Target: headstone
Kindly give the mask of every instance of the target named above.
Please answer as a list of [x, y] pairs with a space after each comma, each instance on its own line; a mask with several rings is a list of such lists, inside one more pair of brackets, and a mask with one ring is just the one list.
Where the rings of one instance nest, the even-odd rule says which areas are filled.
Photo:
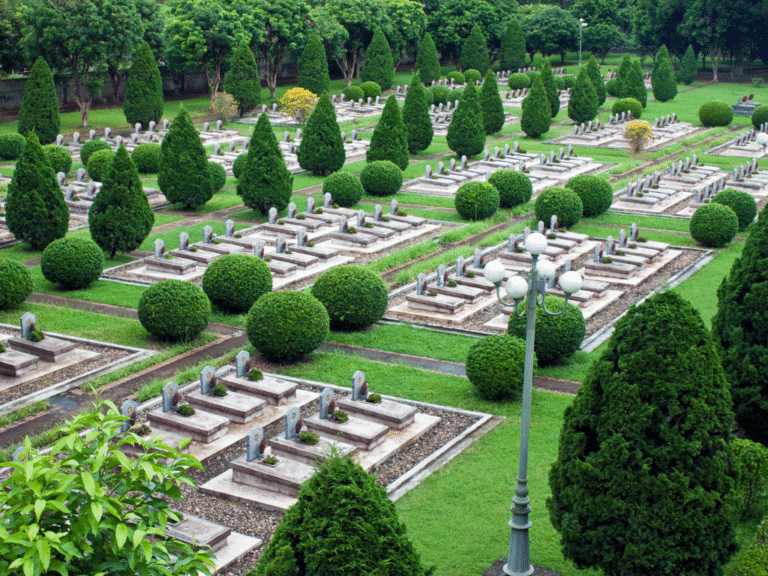
[[319, 415], [320, 419], [326, 419], [329, 415], [328, 410], [329, 406], [333, 400], [334, 396], [334, 391], [330, 388], [326, 388], [321, 392], [320, 399], [320, 411]]
[[165, 251], [164, 241], [161, 239], [156, 239], [153, 244], [154, 252], [154, 257], [158, 258], [163, 256]]
[[698, 165], [698, 159], [695, 153], [692, 156], [692, 165], [693, 167], [697, 167]]
[[480, 248], [476, 248], [473, 254], [473, 267], [477, 268], [481, 268], [482, 267], [482, 263], [481, 252]]
[[587, 131], [590, 132], [592, 131], [593, 127], [593, 125], [592, 120], [589, 120], [587, 124]]
[[208, 225], [204, 227], [203, 232], [203, 242], [207, 244], [212, 243], [214, 234], [213, 236], [212, 227]]
[[539, 156], [539, 165], [542, 166], [546, 164], [546, 157], [542, 152]]
[[89, 141], [95, 140], [94, 139], [96, 134], [96, 130], [92, 129], [89, 132]]
[[324, 201], [324, 208], [331, 208], [332, 206], [332, 197], [330, 193], [325, 193], [323, 197]]
[[510, 233], [508, 237], [508, 242], [507, 251], [511, 253], [515, 251], [517, 237], [514, 233]]
[[638, 230], [636, 224], [632, 223], [630, 227], [630, 241], [634, 243], [637, 239]]
[[285, 253], [287, 250], [287, 244], [286, 239], [284, 235], [278, 235], [275, 242], [276, 244], [276, 253]]
[[691, 165], [690, 158], [691, 157], [686, 157], [686, 159], [684, 165], [684, 170], [690, 170]]
[[352, 375], [352, 400], [355, 401], [366, 400], [369, 394], [368, 387], [365, 378], [365, 372], [358, 370]]
[[485, 161], [489, 161], [490, 157], [490, 154], [488, 150], [486, 148], [483, 152], [483, 160]]
[[395, 215], [397, 214], [398, 206], [398, 202], [396, 199], [392, 199], [391, 203], [390, 204], [390, 214]]
[[443, 175], [445, 172], [445, 167], [443, 162], [441, 161], [439, 161], [437, 167], [437, 174], [439, 175]]
[[550, 232], [556, 232], [558, 228], [558, 223], [557, 216], [553, 214], [550, 219], [550, 224], [549, 228]]
[[73, 143], [75, 144], [79, 144], [80, 134], [79, 132], [74, 132], [73, 135]]
[[371, 96], [367, 97], [367, 101], [366, 102], [367, 106], [371, 106], [373, 102], [373, 100]]
[[551, 149], [548, 155], [548, 163], [553, 163], [555, 159], [555, 152], [552, 150]]
[[443, 287], [441, 286], [445, 286], [445, 278], [446, 268], [444, 264], [440, 264], [438, 267], [437, 272], [437, 279], [436, 281], [438, 286]]
[[310, 214], [313, 214], [315, 210], [315, 202], [314, 198], [310, 197], [308, 198], [307, 199], [307, 207], [306, 212]]
[[346, 143], [346, 134], [343, 130], [341, 133], [341, 138], [343, 143]]
[[85, 168], [79, 168], [77, 172], [77, 180], [80, 182], [85, 182], [86, 172]]
[[382, 209], [381, 205], [375, 205], [374, 208], [374, 220], [379, 221], [381, 221], [382, 217]]
[[137, 410], [137, 403], [133, 400], [126, 400], [121, 404], [119, 411], [121, 415], [127, 418], [120, 427], [120, 432], [122, 433], [127, 432], [135, 421]]
[[343, 103], [346, 101], [346, 97], [343, 93], [340, 98], [340, 102]]
[[455, 273], [457, 277], [460, 276], [465, 276], [465, 260], [463, 256], [458, 256], [456, 262]]
[[303, 227], [300, 227], [297, 231], [297, 245], [300, 246], [306, 246], [307, 244], [307, 229]]
[[504, 149], [504, 155], [506, 156], [510, 155], [510, 148], [508, 143], [505, 143], [504, 146], [503, 151]]
[[21, 339], [28, 339], [30, 334], [36, 327], [36, 314], [29, 312], [25, 312], [21, 317], [20, 322]]
[[215, 368], [212, 366], [205, 366], [200, 374], [201, 390], [201, 394], [206, 395], [211, 393], [212, 389], [211, 384], [215, 377]]
[[[122, 144], [122, 140], [123, 140], [122, 136], [118, 135], [115, 138], [115, 147], [119, 149], [119, 148]], [[135, 134], [131, 134], [130, 136], [130, 140], [133, 145], [137, 144], [137, 135]]]
[[454, 172], [456, 171], [456, 160], [455, 158], [451, 158], [449, 164], [449, 171]]
[[221, 145], [220, 143], [216, 143], [214, 144], [213, 155], [216, 156], [221, 155]]
[[290, 218], [296, 218], [297, 212], [296, 206], [294, 202], [290, 202], [287, 208], [287, 217]]
[[265, 247], [263, 241], [258, 241], [254, 244], [253, 251], [253, 255], [258, 258], [263, 260], [265, 256]]
[[259, 459], [263, 459], [265, 455], [261, 452], [262, 448], [262, 444], [265, 437], [263, 428], [259, 427], [253, 427], [248, 433], [246, 437], [246, 460], [249, 462]]
[[523, 231], [523, 240], [524, 244], [530, 234], [531, 232], [530, 228], [527, 226], [526, 226]]
[[702, 191], [699, 189], [696, 190], [695, 198], [695, 202], [700, 203], [702, 202]]
[[87, 183], [86, 188], [86, 192], [88, 197], [92, 197], [95, 195], [96, 191], [96, 187], [95, 182], [91, 181]]
[[600, 249], [599, 245], [596, 244], [593, 248], [593, 262], [597, 262], [596, 263], [600, 261]]
[[676, 123], [677, 122], [677, 118], [676, 113], [673, 112], [671, 116], [672, 122], [672, 123]]
[[557, 159], [562, 160], [564, 159], [564, 150], [561, 146], [558, 151]]
[[621, 112], [620, 121], [623, 122], [626, 120], [626, 114], [625, 112]]
[[179, 249], [182, 250], [188, 250], [189, 248], [189, 235], [187, 232], [183, 232], [179, 234]]
[[104, 131], [104, 135], [105, 139], [109, 139], [111, 132], [111, 128], [107, 127], [106, 127]]
[[261, 113], [263, 114], [267, 112], [267, 107], [266, 105], [262, 105], [261, 109]]
[[366, 216], [364, 210], [361, 209], [356, 212], [357, 221], [356, 222], [356, 226], [361, 229], [364, 225], [366, 220]]
[[164, 130], [168, 130], [169, 128], [169, 123], [170, 123], [168, 119], [163, 119], [162, 123], [163, 129]]
[[278, 219], [278, 212], [276, 208], [275, 207], [271, 207], [268, 212], [269, 224], [276, 224]]
[[348, 228], [348, 220], [346, 216], [345, 215], [341, 215], [339, 221], [339, 227], [338, 231], [341, 232], [346, 232]]
[[229, 237], [233, 237], [235, 233], [235, 224], [233, 220], [232, 219], [228, 219], [225, 223], [225, 236]]
[[425, 178], [430, 179], [431, 179], [432, 175], [432, 169], [431, 165], [426, 165], [425, 170]]
[[611, 254], [615, 253], [614, 252], [614, 241], [613, 236], [609, 235], [606, 240], [606, 253]]
[[57, 181], [60, 186], [64, 185], [66, 176], [64, 172], [58, 172], [56, 175]]
[[217, 120], [216, 123], [216, 129], [217, 131], [221, 131], [223, 127], [223, 121], [221, 120]]
[[296, 133], [296, 140], [301, 140], [302, 138], [303, 132], [301, 128], [297, 128]]
[[426, 285], [426, 277], [424, 273], [419, 273], [417, 277], [417, 295], [425, 295], [426, 293], [425, 289]]
[[174, 403], [174, 398], [178, 391], [178, 385], [174, 382], [168, 382], [162, 389], [162, 412], [176, 411], [177, 407]]
[[460, 164], [462, 170], [466, 170], [467, 168], [467, 159], [466, 155], [462, 155], [461, 157]]
[[624, 248], [626, 245], [626, 235], [624, 229], [620, 229], [618, 237], [618, 244], [620, 248]]
[[284, 418], [285, 420], [285, 439], [288, 440], [298, 437], [300, 433], [300, 429], [297, 428], [297, 425], [301, 419], [299, 407], [294, 406], [287, 410]]
[[519, 142], [518, 141], [514, 141], [513, 146], [513, 150], [514, 154], [519, 154], [520, 152]]
[[289, 142], [290, 140], [290, 132], [286, 130], [283, 134], [283, 142]]
[[204, 122], [203, 125], [203, 132], [210, 132], [210, 126], [209, 122]]
[[249, 147], [249, 142], [248, 138], [242, 138], [241, 142], [242, 144], [242, 148], [244, 152], [247, 152]]
[[573, 155], [573, 148], [571, 144], [568, 144], [566, 158], [571, 158]]
[[148, 125], [148, 131], [149, 133], [153, 133], [156, 123], [155, 121], [151, 120]]
[[278, 104], [277, 103], [273, 103], [272, 106], [272, 113], [275, 114], [277, 113]]

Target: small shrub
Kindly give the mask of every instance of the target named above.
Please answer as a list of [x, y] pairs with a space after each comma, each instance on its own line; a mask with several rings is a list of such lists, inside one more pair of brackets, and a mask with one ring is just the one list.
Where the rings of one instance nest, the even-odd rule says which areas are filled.
[[579, 197], [582, 202], [583, 212], [583, 216], [587, 217], [596, 216], [605, 212], [609, 209], [613, 201], [613, 194], [612, 187], [605, 178], [595, 175], [580, 175], [573, 178], [567, 182], [566, 188], [573, 190]]
[[363, 97], [366, 102], [369, 97], [375, 100], [376, 96], [381, 96], [382, 92], [382, 87], [376, 82], [372, 81], [368, 81], [363, 83], [359, 86], [363, 93]]
[[26, 138], [20, 134], [4, 134], [0, 136], [0, 159], [5, 160], [15, 160], [19, 158], [23, 152], [26, 142]]
[[191, 340], [203, 331], [208, 324], [211, 309], [209, 300], [202, 289], [191, 283], [179, 280], [166, 280], [154, 284], [145, 291], [140, 300], [138, 308], [138, 317], [143, 327], [154, 336], [162, 340], [177, 341]]
[[131, 432], [139, 436], [145, 436], [151, 433], [151, 429], [147, 424], [143, 424], [131, 430]]
[[606, 93], [610, 96], [615, 97], [619, 97], [619, 89], [618, 78], [612, 78], [605, 83]]
[[225, 92], [216, 92], [213, 98], [211, 110], [214, 117], [226, 124], [230, 123], [232, 120], [240, 115], [239, 104], [235, 99], [233, 95]]
[[456, 89], [450, 90], [449, 94], [447, 98], [447, 101], [452, 103], [452, 106], [456, 106], [461, 99], [464, 92], [463, 88]]
[[734, 566], [732, 571], [733, 576], [768, 576], [768, 517], [760, 525], [753, 541], [749, 548], [744, 552]]
[[732, 445], [733, 451], [740, 470], [740, 481], [739, 485], [742, 496], [743, 507], [741, 515], [743, 518], [758, 517], [764, 513], [763, 507], [768, 500], [768, 447], [748, 439], [734, 438]]
[[73, 161], [70, 152], [64, 147], [53, 144], [50, 144], [43, 147], [43, 149], [46, 159], [56, 173], [62, 172], [66, 174], [70, 171]]
[[188, 417], [196, 413], [195, 408], [188, 404], [184, 404], [178, 407], [177, 412], [180, 416]]
[[106, 175], [110, 164], [114, 156], [114, 152], [110, 149], [95, 151], [89, 159], [87, 165], [87, 173], [95, 181], [101, 182]]
[[738, 217], [731, 207], [722, 204], [713, 202], [699, 207], [691, 218], [690, 225], [690, 233], [696, 241], [707, 247], [717, 247], [722, 246], [734, 239], [739, 226]]
[[423, 91], [424, 98], [426, 106], [428, 110], [430, 107], [434, 102], [434, 98], [433, 93], [431, 89], [425, 87]]
[[523, 370], [525, 355], [525, 342], [519, 338], [504, 334], [486, 336], [471, 346], [466, 361], [466, 370], [467, 376], [482, 398], [495, 401], [518, 397], [522, 391], [523, 379]]
[[223, 384], [218, 384], [211, 389], [211, 393], [216, 397], [223, 397], [227, 396], [228, 392], [227, 387]]
[[313, 445], [319, 442], [319, 435], [306, 430], [300, 432], [299, 437], [300, 441], [310, 445]]
[[491, 174], [488, 179], [488, 183], [497, 189], [500, 199], [500, 206], [506, 208], [511, 208], [530, 201], [533, 193], [533, 187], [529, 177], [522, 173], [514, 170], [502, 169]]
[[728, 188], [718, 193], [712, 198], [712, 202], [724, 205], [730, 207], [735, 213], [738, 219], [739, 228], [745, 228], [754, 221], [758, 210], [757, 204], [752, 195], [746, 192]]
[[160, 159], [162, 154], [160, 145], [155, 143], [145, 143], [137, 146], [131, 154], [131, 158], [140, 174], [157, 174], [159, 171]]
[[712, 101], [706, 103], [701, 106], [698, 113], [699, 119], [703, 125], [708, 127], [721, 126], [727, 126], [733, 121], [733, 111], [731, 106], [725, 102], [721, 101]]
[[263, 380], [264, 376], [262, 371], [258, 369], [254, 368], [253, 368], [249, 371], [248, 376], [248, 380], [251, 381], [258, 381]]
[[610, 257], [604, 257], [601, 259], [601, 263], [605, 264], [609, 264], [613, 263], [613, 259]]
[[638, 120], [633, 120], [626, 125], [624, 129], [624, 136], [630, 143], [631, 148], [633, 152], [638, 153], [642, 151], [646, 143], [652, 140], [653, 133], [649, 123]]
[[[536, 309], [536, 327], [534, 349], [540, 365], [551, 365], [559, 362], [579, 349], [586, 333], [586, 323], [580, 309], [576, 306], [569, 303], [565, 312], [557, 317], [544, 313], [540, 306]], [[526, 318], [511, 314], [508, 326], [508, 334], [521, 338], [525, 338]], [[551, 295], [546, 295], [546, 306], [548, 310], [559, 312], [563, 307], [564, 299]]]
[[376, 393], [371, 393], [373, 394], [369, 394], [369, 395], [366, 399], [369, 403], [378, 404], [382, 402], [382, 397], [380, 394]]
[[41, 272], [46, 279], [67, 289], [79, 289], [86, 288], [102, 274], [104, 259], [103, 252], [96, 243], [89, 239], [77, 237], [66, 237], [54, 241], [44, 249], [41, 259]]
[[6, 347], [2, 344], [4, 343], [0, 342], [0, 353], [5, 353], [6, 351]]
[[322, 190], [323, 194], [330, 193], [333, 201], [342, 207], [350, 208], [359, 202], [363, 195], [364, 189], [359, 178], [349, 173], [335, 172], [327, 177], [324, 182]]
[[568, 74], [561, 77], [563, 88], [560, 89], [572, 89], [575, 85], [577, 77], [573, 75]]
[[92, 154], [98, 151], [103, 150], [111, 149], [111, 147], [106, 141], [96, 139], [85, 142], [80, 149], [80, 155], [81, 161], [86, 167]]
[[235, 160], [232, 167], [233, 176], [237, 179], [239, 179], [242, 171], [244, 169], [247, 162], [247, 155], [248, 154], [244, 153], [239, 155]]
[[360, 182], [365, 192], [371, 195], [378, 196], [388, 196], [393, 195], [399, 191], [403, 182], [403, 174], [399, 167], [390, 161], [383, 160], [381, 161], [374, 161], [364, 166], [360, 174]]
[[453, 79], [456, 85], [463, 85], [465, 82], [465, 75], [458, 71], [454, 71], [447, 74], [447, 78], [449, 82]]
[[429, 92], [430, 91], [432, 95], [432, 103], [436, 106], [440, 104], [446, 104], [451, 91], [448, 87], [441, 85], [430, 86]]
[[536, 77], [540, 76], [540, 72], [538, 71], [530, 70], [524, 73], [529, 79], [532, 86]]
[[581, 199], [574, 191], [567, 188], [554, 187], [550, 187], [540, 193], [535, 202], [535, 213], [536, 219], [548, 223], [553, 215], [557, 216], [558, 222], [561, 226], [569, 228], [578, 223], [582, 216], [583, 210], [583, 205]]
[[388, 297], [386, 285], [378, 275], [362, 267], [353, 265], [346, 265], [332, 268], [321, 274], [312, 287], [311, 294], [320, 301], [327, 311], [331, 326], [336, 329], [347, 330], [361, 330], [370, 326], [382, 318], [387, 309]]
[[318, 99], [316, 95], [302, 88], [297, 87], [289, 90], [280, 98], [280, 110], [291, 116], [298, 122], [304, 124], [314, 109]]
[[276, 457], [269, 455], [271, 456], [267, 456], [263, 459], [263, 463], [272, 466], [276, 465], [279, 461]]
[[633, 119], [637, 119], [641, 118], [643, 111], [642, 103], [633, 98], [622, 98], [614, 102], [611, 108], [611, 112], [613, 115], [620, 114], [623, 112], [631, 111]]
[[340, 410], [335, 410], [331, 415], [333, 419], [341, 423], [346, 423], [349, 419], [349, 417], [344, 411]]
[[469, 69], [463, 72], [464, 76], [466, 82], [474, 84], [479, 81], [482, 80], [483, 76], [481, 72], [477, 70], [473, 69]]
[[213, 304], [228, 312], [237, 313], [246, 313], [260, 297], [272, 290], [272, 276], [266, 263], [258, 258], [243, 254], [229, 254], [215, 260], [206, 269], [202, 279], [202, 289]]
[[35, 342], [36, 343], [42, 341], [46, 337], [43, 331], [38, 329], [37, 329], [30, 332], [28, 337], [31, 342]]
[[500, 197], [499, 192], [492, 184], [485, 182], [467, 182], [459, 187], [455, 197], [455, 206], [457, 211], [462, 218], [472, 220], [482, 220], [495, 214], [499, 207], [500, 203]]
[[4, 309], [12, 307], [22, 303], [30, 296], [33, 290], [34, 286], [30, 270], [20, 262], [9, 260], [0, 260], [0, 309]]
[[208, 161], [208, 171], [212, 184], [214, 193], [220, 191], [226, 183], [226, 171], [222, 165], [212, 161]]
[[751, 116], [751, 121], [755, 129], [759, 129], [762, 124], [768, 122], [768, 103], [760, 106], [754, 110]]
[[352, 101], [356, 102], [365, 97], [362, 89], [358, 86], [346, 86], [342, 91], [348, 101]]

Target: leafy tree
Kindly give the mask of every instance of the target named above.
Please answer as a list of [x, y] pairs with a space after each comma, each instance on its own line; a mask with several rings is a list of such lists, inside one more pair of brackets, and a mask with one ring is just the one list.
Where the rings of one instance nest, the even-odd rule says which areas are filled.
[[255, 126], [249, 145], [246, 161], [237, 184], [237, 194], [241, 196], [245, 205], [258, 211], [262, 214], [267, 214], [270, 208], [274, 207], [279, 211], [284, 210], [290, 202], [292, 190], [293, 177], [288, 170], [273, 131], [269, 118], [267, 114], [261, 114]]
[[20, 0], [0, 0], [0, 69], [4, 72], [9, 73], [15, 70], [20, 70], [24, 64], [23, 54], [21, 48], [21, 34], [23, 26], [20, 18], [18, 14], [18, 9], [20, 4]]
[[205, 204], [213, 196], [213, 186], [209, 175], [207, 155], [198, 133], [195, 129], [189, 112], [183, 106], [171, 124], [168, 132], [162, 141], [160, 164], [157, 179], [162, 192], [171, 203], [180, 203], [191, 210]]
[[52, 75], [47, 63], [42, 57], [38, 57], [31, 69], [25, 88], [18, 117], [18, 133], [24, 135], [31, 131], [35, 132], [41, 144], [48, 144], [54, 142], [60, 130], [59, 103]]
[[411, 154], [416, 154], [428, 148], [431, 144], [434, 134], [433, 125], [425, 98], [425, 89], [417, 71], [413, 77], [405, 98], [402, 112], [403, 120], [407, 133], [408, 149]]
[[695, 79], [697, 74], [697, 63], [695, 54], [693, 48], [693, 46], [689, 45], [681, 61], [680, 68], [677, 74], [677, 80], [689, 86]]
[[122, 145], [115, 155], [100, 189], [89, 211], [88, 217], [90, 234], [93, 241], [113, 259], [117, 252], [127, 253], [137, 249], [150, 233], [154, 224], [154, 213], [150, 206], [136, 167], [124, 147]]
[[549, 130], [551, 123], [551, 106], [548, 99], [541, 75], [537, 75], [528, 94], [524, 99], [522, 103], [521, 129], [530, 137], [537, 138]]
[[550, 64], [548, 59], [545, 59], [544, 64], [541, 66], [540, 73], [551, 109], [551, 114], [552, 118], [556, 117], [560, 109], [560, 101], [557, 88]]
[[385, 7], [390, 23], [389, 27], [384, 31], [394, 56], [394, 70], [397, 70], [401, 63], [418, 44], [423, 37], [427, 24], [427, 18], [421, 3], [410, 0], [387, 0]]
[[310, 36], [298, 60], [298, 75], [297, 86], [308, 90], [313, 93], [319, 95], [329, 90], [330, 86], [330, 80], [326, 56], [322, 41], [316, 33], [310, 34]]
[[476, 88], [471, 82], [465, 89], [452, 118], [447, 134], [447, 141], [449, 148], [459, 155], [473, 156], [482, 152], [485, 144], [486, 136], [481, 109]]
[[388, 41], [381, 28], [378, 28], [374, 34], [371, 41], [366, 50], [363, 62], [361, 67], [360, 78], [363, 82], [372, 81], [378, 83], [382, 90], [387, 90], [392, 86], [394, 79], [394, 62], [391, 50]]
[[471, 69], [478, 70], [483, 76], [489, 70], [489, 61], [487, 41], [481, 25], [474, 25], [468, 38], [464, 41], [461, 52], [460, 61], [461, 69], [465, 71]]
[[367, 163], [383, 160], [391, 161], [403, 171], [408, 167], [409, 156], [408, 151], [408, 142], [406, 128], [395, 96], [391, 95], [386, 102], [380, 119], [374, 129], [369, 149], [366, 155]]
[[565, 61], [565, 51], [577, 49], [579, 34], [578, 30], [579, 22], [570, 13], [555, 6], [551, 6], [531, 16], [526, 17], [521, 23], [522, 27], [526, 34], [526, 46], [533, 62], [533, 55], [538, 52], [547, 57], [553, 54], [559, 54], [562, 61]]
[[625, 54], [623, 58], [618, 71], [616, 77], [618, 88], [618, 97], [623, 97], [623, 87], [628, 78], [630, 74], [632, 65], [632, 61], [629, 54]]
[[144, 127], [148, 126], [150, 121], [157, 123], [161, 121], [164, 105], [162, 86], [162, 79], [155, 59], [149, 45], [146, 41], [139, 47], [127, 78], [123, 110], [128, 124], [141, 123]]
[[736, 550], [735, 527], [739, 512], [738, 471], [731, 447], [732, 417], [728, 386], [713, 342], [696, 309], [674, 292], [665, 292], [629, 309], [585, 379], [572, 406], [566, 409], [557, 458], [549, 474], [552, 496], [547, 503], [553, 525], [560, 532], [564, 556], [574, 561], [578, 568], [597, 567], [607, 575], [646, 574], [673, 576], [684, 574], [722, 574], [722, 567]]
[[[465, 0], [461, 2], [446, 0], [438, 0], [434, 2], [427, 2], [427, 9], [428, 29], [443, 59], [459, 57], [464, 42], [470, 34], [473, 27], [481, 24], [486, 40], [486, 47], [492, 46], [497, 49], [504, 32], [509, 11], [495, 2], [489, 2], [485, 0]], [[484, 74], [484, 69], [480, 71]]]
[[589, 74], [586, 67], [582, 67], [578, 74], [577, 79], [571, 94], [568, 107], [568, 117], [578, 124], [592, 120], [597, 116], [598, 108], [596, 92], [589, 77]]
[[637, 45], [640, 50], [642, 56], [649, 54], [654, 56], [661, 44], [661, 36], [662, 20], [658, 15], [658, 0], [641, 0], [637, 5], [634, 12], [633, 19], [632, 41]]
[[500, 131], [504, 124], [505, 119], [502, 100], [498, 90], [498, 86], [495, 75], [492, 70], [488, 70], [480, 91], [480, 100], [483, 122], [486, 134], [494, 134]]
[[677, 93], [677, 88], [670, 58], [665, 45], [663, 45], [656, 56], [654, 70], [652, 76], [652, 85], [654, 97], [657, 101], [666, 102], [673, 99]]
[[24, 150], [16, 165], [6, 198], [6, 224], [15, 238], [28, 242], [34, 250], [42, 250], [53, 241], [64, 237], [68, 229], [69, 221], [69, 211], [53, 170], [47, 160], [35, 132], [31, 130], [28, 134]]
[[429, 85], [440, 78], [441, 69], [435, 45], [428, 31], [424, 36], [420, 45], [415, 64], [415, 71], [420, 77], [424, 84]]
[[612, 47], [623, 44], [624, 38], [620, 31], [616, 26], [605, 24], [598, 24], [594, 26], [591, 25], [583, 29], [583, 44], [586, 49], [590, 50], [593, 54], [601, 59], [603, 65], [606, 57]]
[[570, 12], [576, 19], [583, 18], [588, 21], [590, 27], [603, 24], [608, 25], [618, 25], [618, 10], [617, 3], [613, 0], [578, 0], [571, 8]]
[[592, 55], [589, 59], [586, 65], [587, 74], [595, 90], [597, 104], [598, 108], [607, 100], [607, 93], [602, 75], [601, 74], [594, 55]]
[[647, 103], [647, 90], [645, 86], [644, 74], [643, 74], [639, 60], [635, 60], [625, 81], [621, 86], [621, 98], [633, 98], [639, 101], [645, 109]]
[[500, 65], [502, 70], [509, 70], [516, 71], [524, 65], [526, 52], [525, 37], [519, 20], [513, 16], [509, 20], [500, 48]]
[[248, 44], [241, 44], [232, 56], [230, 62], [230, 67], [225, 77], [224, 84], [224, 91], [232, 96], [237, 103], [238, 110], [240, 117], [257, 106], [261, 103], [261, 85], [256, 60]]
[[344, 164], [346, 156], [340, 128], [336, 118], [335, 110], [330, 98], [327, 93], [323, 93], [318, 100], [314, 110], [308, 118], [301, 142], [297, 150], [297, 156], [300, 167], [317, 175], [323, 176], [339, 170]]

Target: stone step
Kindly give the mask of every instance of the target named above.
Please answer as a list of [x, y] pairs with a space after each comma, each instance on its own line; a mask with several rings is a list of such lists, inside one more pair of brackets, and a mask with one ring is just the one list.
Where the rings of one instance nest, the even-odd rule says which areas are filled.
[[231, 375], [219, 379], [227, 388], [233, 390], [256, 396], [264, 399], [269, 404], [275, 406], [285, 403], [294, 398], [299, 385], [269, 376], [264, 376], [263, 380], [253, 381]]
[[354, 414], [364, 419], [383, 424], [392, 429], [401, 430], [413, 423], [418, 408], [404, 403], [384, 400], [377, 404], [371, 403], [364, 400], [352, 401], [350, 396], [338, 401], [339, 408], [349, 414]]
[[406, 295], [406, 300], [410, 308], [431, 311], [441, 313], [453, 314], [462, 309], [465, 303], [465, 300], [457, 298], [440, 295], [433, 296], [421, 295], [414, 292]]
[[34, 356], [47, 362], [55, 362], [64, 360], [72, 356], [75, 351], [75, 344], [69, 341], [49, 336], [38, 342], [33, 342], [27, 339], [14, 337], [7, 340], [6, 344], [15, 350]]
[[198, 390], [186, 396], [187, 401], [194, 406], [207, 412], [228, 418], [232, 423], [244, 424], [251, 421], [260, 416], [266, 404], [264, 400], [238, 392], [228, 391], [227, 396], [219, 397], [210, 394], [204, 395]]
[[186, 436], [197, 442], [208, 444], [228, 434], [230, 419], [198, 409], [192, 416], [184, 417], [173, 411], [163, 412], [161, 407], [148, 413], [149, 424], [153, 429], [170, 432]]
[[262, 460], [258, 459], [249, 462], [244, 455], [231, 462], [233, 474], [231, 479], [236, 483], [244, 484], [254, 487], [294, 497], [298, 495], [301, 484], [314, 474], [314, 468], [307, 464], [286, 457], [278, 458], [279, 462], [274, 466], [266, 464]]
[[330, 451], [334, 447], [341, 456], [346, 456], [354, 453], [357, 449], [356, 447], [338, 440], [325, 438], [321, 436], [316, 444], [311, 445], [301, 441], [298, 438], [286, 439], [282, 433], [269, 441], [273, 449], [273, 453], [278, 459], [284, 457], [310, 465], [314, 465], [318, 461], [322, 461]]
[[4, 353], [0, 353], [0, 375], [12, 377], [17, 377], [25, 373], [37, 369], [38, 363], [38, 357], [34, 355], [14, 350], [9, 350]]
[[347, 422], [342, 423], [330, 418], [320, 419], [318, 414], [305, 420], [306, 428], [322, 436], [340, 439], [346, 443], [368, 451], [384, 441], [389, 428], [385, 425], [351, 416]]

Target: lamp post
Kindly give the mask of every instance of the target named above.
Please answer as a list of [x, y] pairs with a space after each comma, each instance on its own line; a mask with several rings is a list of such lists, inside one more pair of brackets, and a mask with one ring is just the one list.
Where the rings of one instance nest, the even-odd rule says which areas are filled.
[[[513, 516], [509, 524], [511, 531], [507, 563], [503, 567], [504, 573], [510, 576], [527, 576], [533, 573], [533, 568], [530, 564], [528, 530], [531, 524], [527, 517], [530, 511], [527, 482], [527, 467], [533, 372], [533, 362], [536, 312], [539, 296], [541, 296], [541, 306], [546, 314], [559, 315], [566, 311], [569, 296], [582, 288], [582, 277], [572, 270], [563, 274], [559, 278], [560, 287], [566, 293], [565, 304], [560, 312], [552, 312], [546, 309], [545, 296], [548, 281], [556, 276], [555, 266], [547, 260], [538, 261], [539, 256], [547, 249], [547, 239], [541, 234], [536, 232], [528, 235], [525, 241], [525, 247], [532, 257], [532, 268], [527, 277], [517, 275], [510, 277], [505, 286], [505, 290], [512, 300], [512, 304], [505, 302], [500, 293], [500, 287], [506, 271], [503, 265], [496, 259], [485, 266], [484, 277], [495, 285], [498, 299], [503, 305], [513, 305], [513, 313], [526, 316], [526, 328], [521, 431], [519, 469], [513, 502], [511, 509]], [[525, 297], [525, 311], [521, 313], [518, 308]]]
[[578, 68], [580, 69], [582, 65], [582, 48], [583, 28], [587, 27], [587, 24], [582, 17], [579, 20], [579, 55]]
[[766, 155], [766, 148], [768, 145], [768, 135], [764, 132], [760, 132], [756, 137], [756, 141], [763, 146], [764, 151], [764, 155]]

